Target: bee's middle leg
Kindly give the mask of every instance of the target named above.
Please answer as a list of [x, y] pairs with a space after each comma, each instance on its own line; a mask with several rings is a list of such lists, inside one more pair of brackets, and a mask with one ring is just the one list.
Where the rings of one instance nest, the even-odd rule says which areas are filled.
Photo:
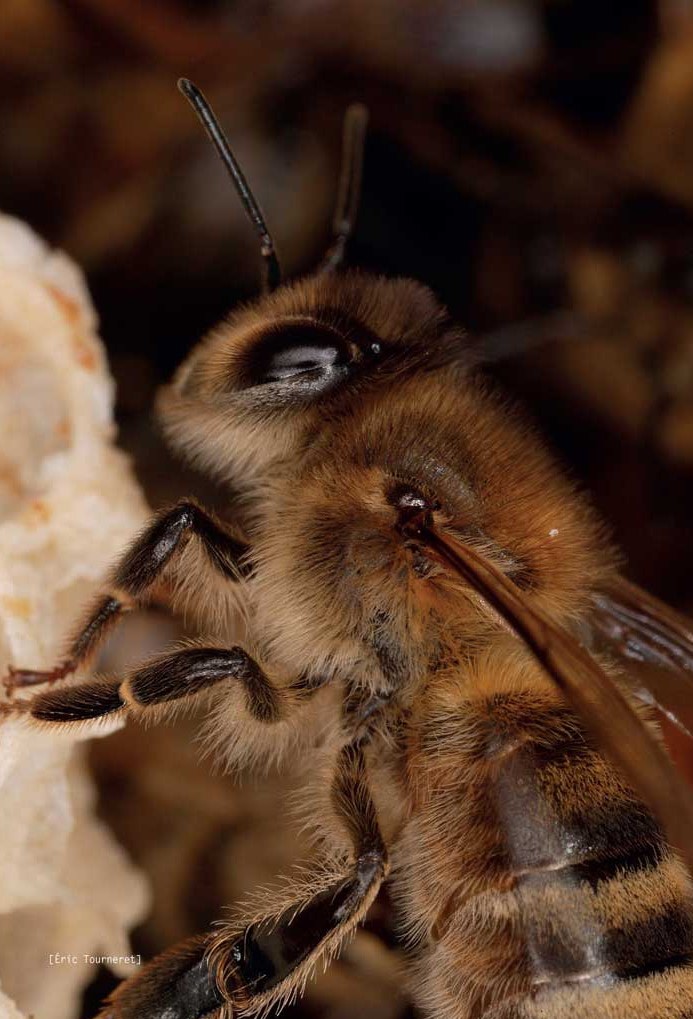
[[203, 693], [223, 682], [240, 682], [244, 689], [248, 713], [258, 722], [275, 722], [284, 717], [289, 691], [276, 686], [248, 653], [240, 647], [223, 648], [193, 646], [165, 653], [137, 668], [123, 680], [95, 679], [70, 687], [53, 687], [27, 700], [0, 705], [0, 714], [21, 714], [38, 723], [52, 725], [77, 723], [129, 711], [140, 716], [167, 704], [180, 703]]

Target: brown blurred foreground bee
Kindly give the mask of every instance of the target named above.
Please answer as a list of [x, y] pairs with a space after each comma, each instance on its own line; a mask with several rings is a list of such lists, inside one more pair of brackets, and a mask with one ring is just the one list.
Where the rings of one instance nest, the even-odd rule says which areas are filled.
[[356, 211], [366, 114], [359, 106], [349, 110], [333, 247], [315, 275], [283, 286], [267, 225], [208, 106], [191, 82], [179, 86], [200, 115], [261, 238], [266, 292], [258, 302], [235, 313], [195, 348], [161, 398], [160, 415], [171, 443], [238, 493], [233, 505], [236, 534], [189, 500], [159, 515], [124, 554], [104, 593], [80, 627], [64, 662], [50, 673], [12, 671], [11, 687], [59, 680], [86, 664], [117, 619], [145, 601], [164, 578], [203, 615], [212, 613], [219, 589], [233, 590], [251, 625], [250, 649], [213, 642], [175, 648], [121, 678], [54, 686], [5, 709], [24, 713], [29, 724], [72, 725], [118, 713], [154, 718], [200, 694], [210, 699], [211, 734], [228, 764], [276, 761], [301, 753], [312, 777], [306, 800], [324, 848], [322, 867], [247, 912], [155, 959], [113, 993], [100, 1015], [122, 1019], [191, 1019], [264, 1013], [298, 994], [317, 963], [335, 956], [388, 880], [410, 959], [406, 976], [413, 999], [426, 1015], [448, 1019], [682, 1019], [693, 1015], [693, 811], [690, 791], [665, 751], [656, 720], [657, 710], [690, 736], [693, 635], [683, 619], [619, 576], [599, 523], [529, 429], [476, 375], [471, 347], [427, 289], [416, 283], [338, 271]]

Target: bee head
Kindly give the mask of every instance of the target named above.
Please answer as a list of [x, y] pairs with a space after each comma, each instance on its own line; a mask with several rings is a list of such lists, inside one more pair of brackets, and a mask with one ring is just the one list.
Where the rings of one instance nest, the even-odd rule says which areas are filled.
[[464, 340], [428, 289], [410, 280], [389, 280], [355, 272], [312, 276], [280, 288], [232, 314], [195, 348], [159, 399], [158, 408], [164, 430], [172, 444], [209, 473], [247, 492], [283, 470], [294, 471], [322, 430], [336, 418], [356, 413], [361, 401], [375, 391], [386, 389], [397, 378], [429, 371], [464, 357]]
[[325, 422], [352, 410], [361, 393], [383, 383], [393, 375], [436, 365], [447, 358], [460, 356], [461, 340], [430, 292], [412, 281], [383, 279], [352, 273], [335, 275], [354, 224], [358, 206], [367, 112], [359, 103], [349, 107], [345, 116], [342, 162], [333, 227], [334, 240], [316, 275], [299, 282], [281, 285], [281, 273], [272, 238], [261, 210], [209, 104], [196, 86], [183, 78], [178, 87], [192, 105], [216, 149], [259, 240], [264, 267], [263, 297], [231, 316], [197, 346], [159, 398], [158, 409], [163, 428], [171, 443], [207, 472], [247, 494], [283, 469], [296, 472], [297, 464]]

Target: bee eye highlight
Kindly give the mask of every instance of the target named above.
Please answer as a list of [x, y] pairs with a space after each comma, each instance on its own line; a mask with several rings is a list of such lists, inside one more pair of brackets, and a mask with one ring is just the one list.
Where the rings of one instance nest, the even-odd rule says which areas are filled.
[[343, 363], [343, 354], [336, 345], [328, 345], [322, 346], [299, 343], [299, 345], [286, 347], [277, 351], [272, 357], [266, 367], [264, 374], [264, 382], [272, 382], [291, 377], [295, 375], [318, 369], [328, 368]]

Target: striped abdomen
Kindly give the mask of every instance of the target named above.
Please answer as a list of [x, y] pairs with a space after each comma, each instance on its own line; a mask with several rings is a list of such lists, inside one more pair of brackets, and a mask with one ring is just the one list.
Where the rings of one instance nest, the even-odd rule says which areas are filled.
[[400, 891], [415, 943], [422, 1004], [439, 1019], [693, 1019], [693, 889], [686, 870], [668, 850], [656, 823], [612, 767], [589, 742], [577, 720], [532, 666], [487, 658], [472, 678], [449, 680], [429, 697], [413, 732], [410, 766], [416, 797], [402, 847], [403, 873]]

